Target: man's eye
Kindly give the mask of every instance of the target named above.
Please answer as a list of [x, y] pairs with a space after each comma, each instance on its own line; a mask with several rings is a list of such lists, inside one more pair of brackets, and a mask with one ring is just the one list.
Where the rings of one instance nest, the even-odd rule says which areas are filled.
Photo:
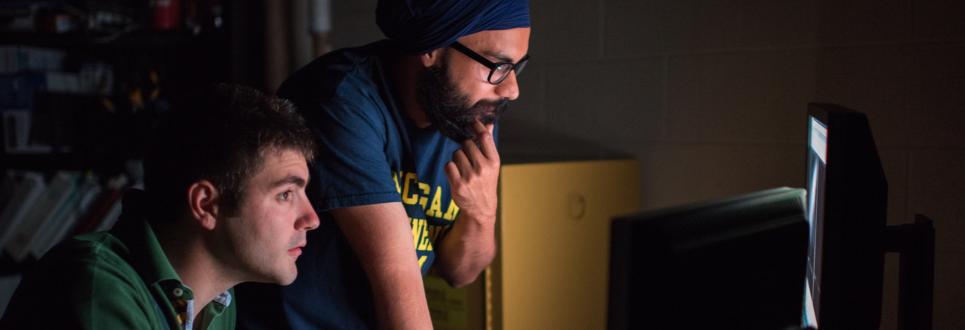
[[279, 201], [290, 201], [293, 195], [292, 191], [286, 191], [278, 195], [278, 197], [277, 197]]

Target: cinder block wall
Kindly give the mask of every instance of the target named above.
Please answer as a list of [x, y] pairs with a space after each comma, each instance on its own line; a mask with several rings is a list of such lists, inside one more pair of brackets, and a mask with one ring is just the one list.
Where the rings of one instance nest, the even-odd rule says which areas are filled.
[[[654, 208], [779, 186], [803, 187], [807, 101], [835, 102], [868, 113], [889, 183], [889, 223], [909, 223], [918, 212], [936, 219], [937, 255], [934, 320], [936, 329], [965, 329], [965, 314], [959, 310], [965, 298], [965, 178], [965, 1], [864, 0], [848, 1], [814, 0], [730, 0], [532, 0], [532, 62], [520, 79], [522, 95], [505, 117], [500, 147], [507, 152], [549, 154], [630, 154], [642, 161], [642, 206]], [[335, 47], [361, 44], [382, 37], [374, 22], [375, 1], [333, 1]], [[896, 328], [897, 257], [888, 256], [881, 328]]]

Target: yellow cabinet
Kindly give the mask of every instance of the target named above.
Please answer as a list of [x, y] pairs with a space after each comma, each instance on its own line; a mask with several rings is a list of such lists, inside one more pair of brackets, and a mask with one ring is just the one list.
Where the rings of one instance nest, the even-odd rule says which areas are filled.
[[639, 211], [639, 162], [631, 160], [604, 160], [503, 165], [500, 180], [500, 203], [497, 227], [498, 254], [489, 269], [473, 284], [461, 289], [451, 289], [441, 279], [430, 276], [426, 278], [427, 295], [436, 329], [601, 329], [606, 327], [610, 223], [612, 216]]

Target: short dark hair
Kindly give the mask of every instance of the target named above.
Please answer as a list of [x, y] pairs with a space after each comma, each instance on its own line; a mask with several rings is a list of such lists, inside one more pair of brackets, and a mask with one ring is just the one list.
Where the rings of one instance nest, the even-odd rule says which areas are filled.
[[145, 156], [144, 177], [151, 219], [175, 219], [187, 212], [186, 193], [192, 183], [202, 180], [211, 181], [223, 196], [219, 206], [230, 215], [238, 210], [246, 188], [247, 181], [259, 171], [263, 163], [266, 152], [291, 149], [301, 153], [307, 161], [312, 161], [315, 154], [314, 139], [304, 120], [289, 101], [265, 94], [253, 88], [229, 84], [218, 84], [174, 98], [170, 111], [162, 114]]

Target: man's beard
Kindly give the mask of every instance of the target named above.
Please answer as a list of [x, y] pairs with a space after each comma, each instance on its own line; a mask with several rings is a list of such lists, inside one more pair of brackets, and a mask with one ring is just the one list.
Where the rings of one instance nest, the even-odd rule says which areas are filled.
[[419, 102], [431, 123], [443, 135], [457, 142], [462, 142], [476, 137], [476, 131], [473, 126], [477, 119], [485, 125], [493, 123], [505, 112], [508, 106], [508, 98], [503, 98], [496, 101], [488, 100], [481, 100], [470, 106], [467, 96], [459, 92], [458, 88], [448, 77], [445, 59], [442, 64], [428, 68], [421, 73], [416, 87]]

